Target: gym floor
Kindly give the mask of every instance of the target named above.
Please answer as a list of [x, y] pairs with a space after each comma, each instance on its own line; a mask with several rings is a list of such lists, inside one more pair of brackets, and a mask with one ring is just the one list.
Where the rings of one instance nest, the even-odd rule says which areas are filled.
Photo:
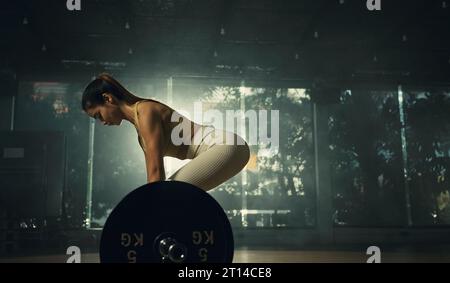
[[[233, 262], [236, 263], [365, 263], [368, 257], [364, 252], [336, 250], [293, 250], [289, 251], [267, 250], [236, 250]], [[396, 251], [382, 252], [381, 261], [386, 263], [390, 262], [392, 263], [399, 262], [406, 263], [425, 262], [429, 263], [450, 262], [450, 253], [444, 249], [439, 251], [437, 250], [429, 252], [409, 251], [405, 250], [401, 251]], [[67, 260], [67, 255], [45, 255], [41, 256], [30, 256], [6, 258], [0, 258], [0, 263], [63, 263]], [[81, 259], [83, 263], [99, 263], [99, 255], [94, 253], [83, 254]]]

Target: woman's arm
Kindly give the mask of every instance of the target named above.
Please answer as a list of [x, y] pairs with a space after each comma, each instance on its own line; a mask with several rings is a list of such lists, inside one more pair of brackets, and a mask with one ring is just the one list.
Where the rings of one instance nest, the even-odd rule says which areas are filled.
[[163, 156], [166, 144], [166, 139], [165, 139], [161, 117], [158, 111], [151, 107], [141, 107], [141, 111], [139, 113], [139, 129], [145, 150], [145, 158], [147, 173], [147, 182], [161, 181], [165, 180], [165, 174]]

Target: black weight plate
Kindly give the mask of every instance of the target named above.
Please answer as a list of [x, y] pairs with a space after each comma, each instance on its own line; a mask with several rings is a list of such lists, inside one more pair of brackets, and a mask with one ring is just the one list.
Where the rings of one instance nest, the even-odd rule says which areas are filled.
[[232, 262], [234, 251], [234, 241], [230, 223], [223, 209], [216, 200], [207, 193], [195, 186], [184, 182], [174, 181], [163, 181], [147, 184], [136, 189], [123, 198], [110, 214], [103, 229], [100, 245], [100, 262], [161, 262], [161, 257], [155, 240], [162, 235], [169, 235], [187, 247], [188, 252], [184, 262]]

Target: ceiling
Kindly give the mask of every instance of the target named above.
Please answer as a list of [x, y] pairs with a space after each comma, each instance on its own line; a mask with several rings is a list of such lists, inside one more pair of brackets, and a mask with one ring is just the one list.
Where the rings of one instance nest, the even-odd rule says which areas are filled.
[[68, 11], [64, 0], [15, 0], [2, 3], [0, 9], [0, 69], [23, 77], [88, 76], [104, 71], [127, 73], [134, 76], [185, 76], [228, 77], [261, 80], [283, 80], [302, 81], [320, 79], [338, 81], [418, 81], [426, 83], [450, 83], [450, 0], [381, 1], [381, 11], [368, 11], [365, 0], [299, 0], [295, 1], [261, 0], [81, 0], [81, 11]]

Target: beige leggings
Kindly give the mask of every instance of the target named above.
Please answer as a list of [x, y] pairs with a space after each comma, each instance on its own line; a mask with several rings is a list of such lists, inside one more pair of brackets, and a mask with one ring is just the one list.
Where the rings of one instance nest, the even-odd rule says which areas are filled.
[[[250, 156], [250, 150], [247, 143], [238, 135], [224, 130], [216, 129], [211, 126], [204, 126], [197, 131], [193, 138], [192, 145], [189, 146], [186, 158], [192, 160], [178, 170], [166, 180], [170, 180], [183, 181], [192, 184], [206, 191], [211, 190], [237, 174], [246, 166]], [[234, 143], [226, 143], [227, 139]]]

